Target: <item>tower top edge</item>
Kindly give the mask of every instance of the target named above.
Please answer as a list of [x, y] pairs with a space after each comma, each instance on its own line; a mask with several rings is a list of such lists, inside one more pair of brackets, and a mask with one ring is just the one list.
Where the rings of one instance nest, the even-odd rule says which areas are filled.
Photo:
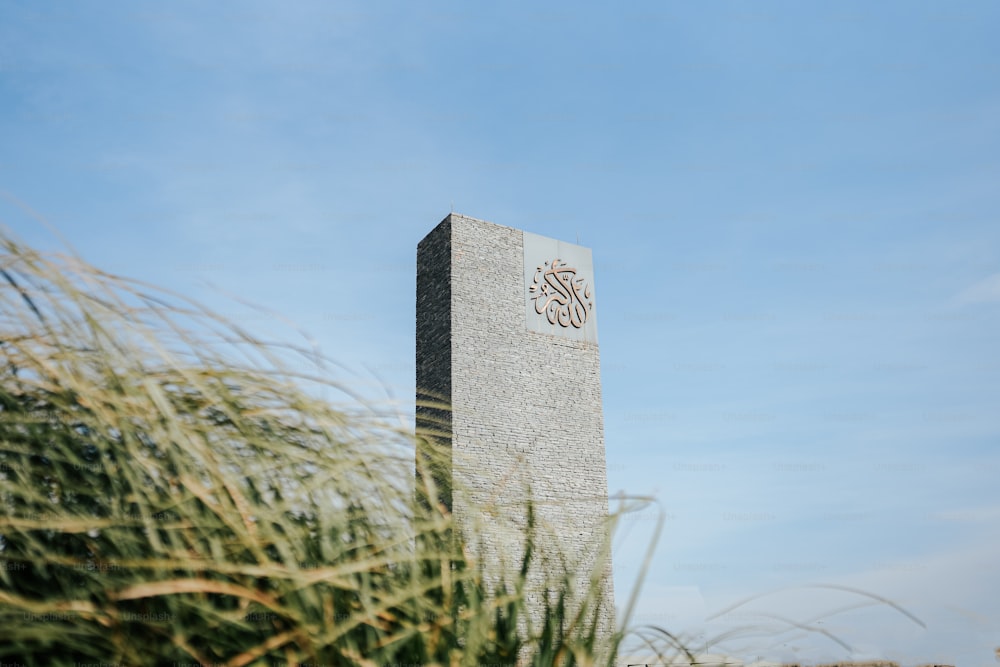
[[472, 223], [488, 225], [500, 229], [512, 231], [558, 242], [562, 244], [587, 248], [575, 243], [560, 240], [553, 237], [549, 237], [526, 230], [496, 223], [492, 221], [473, 217], [459, 213], [452, 212], [447, 215], [419, 242], [422, 243], [429, 237], [435, 234], [438, 229], [454, 223]]

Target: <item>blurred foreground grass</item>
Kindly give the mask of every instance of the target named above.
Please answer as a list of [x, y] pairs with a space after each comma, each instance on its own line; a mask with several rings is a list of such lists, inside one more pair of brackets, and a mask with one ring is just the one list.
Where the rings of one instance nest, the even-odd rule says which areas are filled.
[[104, 273], [73, 256], [39, 254], [0, 229], [0, 608], [0, 661], [34, 665], [120, 664], [333, 665], [569, 665], [610, 664], [622, 637], [598, 638], [593, 613], [599, 592], [573, 590], [597, 578], [590, 573], [552, 572], [545, 583], [554, 606], [542, 621], [526, 617], [524, 582], [532, 563], [532, 526], [501, 586], [491, 592], [446, 511], [420, 499], [436, 497], [435, 488], [414, 489], [414, 436], [360, 402], [338, 407], [316, 397], [322, 388], [347, 391], [330, 383], [320, 363], [312, 373], [288, 370], [287, 353], [315, 359], [310, 351], [270, 346], [182, 297]]

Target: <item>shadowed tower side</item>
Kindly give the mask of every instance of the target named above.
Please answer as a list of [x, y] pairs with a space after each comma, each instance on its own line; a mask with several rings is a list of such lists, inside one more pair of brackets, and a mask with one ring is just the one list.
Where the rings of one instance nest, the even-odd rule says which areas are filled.
[[[452, 443], [452, 415], [450, 406], [452, 393], [451, 326], [451, 248], [450, 221], [446, 219], [418, 245], [417, 275], [416, 370], [416, 425], [419, 433], [436, 446], [450, 448]], [[422, 502], [434, 504], [441, 503], [451, 512], [452, 507], [450, 455], [446, 461], [418, 446], [416, 456], [423, 459], [417, 467], [417, 491], [420, 495], [427, 486], [420, 478], [422, 470], [430, 471], [437, 494], [436, 498], [421, 497]]]
[[[417, 261], [417, 427], [436, 430], [438, 443], [451, 449], [448, 463], [433, 472], [441, 490], [438, 500], [451, 509], [475, 553], [488, 567], [521, 557], [520, 537], [527, 524], [525, 501], [529, 492], [534, 502], [538, 528], [537, 566], [529, 575], [529, 607], [536, 619], [543, 609], [542, 588], [546, 575], [555, 575], [563, 564], [582, 576], [599, 566], [602, 605], [599, 610], [599, 637], [608, 638], [615, 629], [610, 556], [598, 565], [607, 528], [608, 502], [593, 266], [590, 249], [452, 213], [419, 242]], [[450, 410], [421, 406], [428, 397], [450, 405]], [[490, 507], [496, 514], [483, 516], [475, 507]], [[588, 584], [585, 575], [575, 585], [583, 593]]]

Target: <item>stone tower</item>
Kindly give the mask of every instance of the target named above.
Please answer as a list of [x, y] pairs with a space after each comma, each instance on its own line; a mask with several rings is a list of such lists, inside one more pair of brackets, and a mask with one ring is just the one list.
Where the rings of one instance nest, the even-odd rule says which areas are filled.
[[[537, 589], [547, 572], [563, 563], [580, 576], [594, 571], [604, 602], [599, 611], [600, 636], [608, 637], [615, 627], [610, 557], [598, 554], [607, 530], [608, 503], [593, 262], [590, 249], [452, 213], [417, 245], [417, 425], [438, 430], [440, 444], [450, 447], [450, 461], [435, 474], [442, 488], [439, 500], [451, 509], [459, 526], [464, 526], [472, 549], [485, 564], [520, 561], [527, 494], [533, 499], [538, 530], [537, 567], [529, 577], [529, 608], [541, 611], [543, 601]], [[419, 407], [428, 398], [450, 405], [450, 411]], [[577, 590], [586, 590], [588, 579], [576, 581]], [[493, 508], [488, 515], [478, 508]]]

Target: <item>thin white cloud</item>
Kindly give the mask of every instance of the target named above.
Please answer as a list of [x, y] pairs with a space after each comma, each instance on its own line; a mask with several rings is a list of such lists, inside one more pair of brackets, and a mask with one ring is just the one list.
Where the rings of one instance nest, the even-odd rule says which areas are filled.
[[990, 507], [977, 507], [962, 509], [934, 512], [930, 517], [934, 519], [954, 522], [971, 523], [986, 523], [996, 525], [1000, 525], [1000, 506], [994, 506]]
[[1000, 302], [1000, 273], [995, 273], [963, 290], [958, 296], [959, 303], [975, 303]]
[[[891, 657], [909, 663], [936, 661], [948, 664], [979, 664], [994, 653], [997, 638], [992, 631], [997, 612], [995, 563], [1000, 556], [1000, 542], [988, 533], [975, 541], [944, 545], [938, 553], [920, 555], [828, 577], [805, 577], [800, 585], [772, 588], [765, 577], [742, 585], [744, 597], [734, 588], [706, 592], [699, 586], [671, 586], [653, 581], [644, 588], [633, 624], [654, 623], [682, 636], [691, 648], [703, 649], [713, 636], [721, 642], [709, 647], [747, 660], [759, 655], [772, 659], [819, 662], [843, 659], [848, 654], [855, 660]], [[981, 519], [993, 518], [995, 508], [983, 508]]]

